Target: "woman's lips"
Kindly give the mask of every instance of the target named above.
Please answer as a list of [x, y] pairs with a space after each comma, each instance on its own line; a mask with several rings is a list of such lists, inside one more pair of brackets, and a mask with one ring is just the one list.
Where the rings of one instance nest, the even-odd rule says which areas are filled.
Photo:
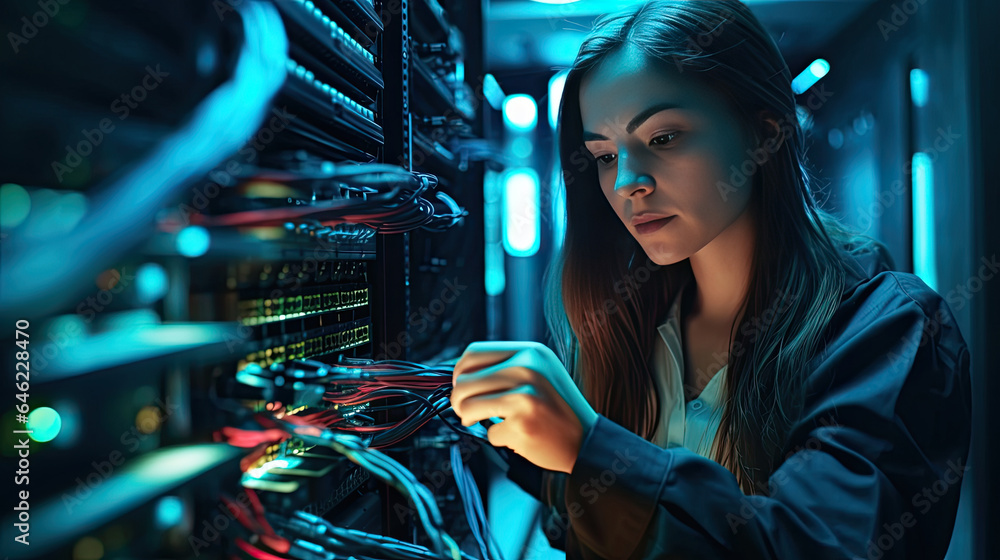
[[672, 216], [660, 219], [640, 224], [635, 226], [636, 232], [640, 234], [647, 234], [655, 232], [672, 221], [677, 216]]

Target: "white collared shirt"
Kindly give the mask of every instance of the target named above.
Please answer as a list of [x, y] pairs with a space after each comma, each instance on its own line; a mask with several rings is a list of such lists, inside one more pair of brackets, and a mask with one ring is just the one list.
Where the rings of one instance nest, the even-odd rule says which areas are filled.
[[666, 449], [681, 446], [707, 458], [711, 458], [711, 447], [721, 419], [722, 409], [721, 405], [723, 384], [728, 365], [724, 365], [712, 378], [697, 398], [685, 404], [683, 349], [680, 324], [680, 304], [684, 291], [691, 283], [690, 278], [681, 289], [681, 293], [675, 297], [666, 319], [657, 329], [660, 335], [655, 341], [653, 356], [653, 368], [662, 411], [659, 425], [654, 435], [653, 443]]

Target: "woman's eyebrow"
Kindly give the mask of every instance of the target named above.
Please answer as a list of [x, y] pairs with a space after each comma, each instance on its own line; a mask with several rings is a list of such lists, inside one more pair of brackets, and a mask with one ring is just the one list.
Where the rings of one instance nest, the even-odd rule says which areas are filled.
[[[654, 105], [642, 111], [632, 118], [626, 126], [626, 133], [631, 134], [648, 119], [657, 113], [671, 109], [683, 108], [675, 103], [666, 102]], [[604, 136], [593, 132], [585, 131], [583, 133], [584, 141], [605, 140], [609, 140]]]

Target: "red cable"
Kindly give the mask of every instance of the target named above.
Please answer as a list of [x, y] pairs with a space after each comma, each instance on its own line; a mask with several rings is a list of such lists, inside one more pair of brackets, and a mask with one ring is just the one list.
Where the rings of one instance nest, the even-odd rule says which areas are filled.
[[266, 443], [261, 443], [249, 454], [241, 459], [240, 463], [240, 467], [243, 472], [247, 472], [258, 460], [266, 454], [267, 448], [270, 446]]
[[235, 541], [236, 545], [242, 550], [251, 556], [259, 560], [289, 560], [289, 559], [271, 554], [251, 545], [242, 539], [238, 537]]
[[256, 521], [249, 517], [249, 512], [242, 503], [240, 503], [224, 495], [223, 494], [222, 500], [227, 506], [232, 505], [236, 510], [234, 516], [236, 520], [250, 531], [259, 535], [263, 530]]
[[253, 509], [256, 518], [264, 530], [266, 535], [274, 537], [279, 537], [267, 521], [264, 514], [264, 509], [260, 501], [255, 492], [251, 489], [247, 488], [246, 490], [251, 506]]
[[262, 431], [252, 430], [247, 430], [226, 426], [221, 429], [220, 433], [230, 445], [243, 448], [254, 447], [262, 443], [276, 443], [288, 438], [288, 434], [282, 430], [278, 429], [270, 429]]

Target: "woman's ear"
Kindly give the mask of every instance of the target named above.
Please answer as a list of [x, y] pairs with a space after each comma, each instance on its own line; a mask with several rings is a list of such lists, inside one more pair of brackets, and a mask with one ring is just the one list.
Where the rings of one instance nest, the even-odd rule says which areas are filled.
[[785, 133], [780, 120], [775, 118], [771, 112], [766, 110], [762, 110], [757, 113], [759, 129], [762, 133], [760, 142], [757, 147], [763, 154], [763, 160], [766, 161], [775, 153], [780, 149], [785, 139]]

